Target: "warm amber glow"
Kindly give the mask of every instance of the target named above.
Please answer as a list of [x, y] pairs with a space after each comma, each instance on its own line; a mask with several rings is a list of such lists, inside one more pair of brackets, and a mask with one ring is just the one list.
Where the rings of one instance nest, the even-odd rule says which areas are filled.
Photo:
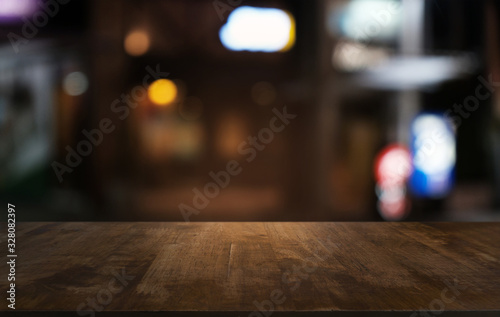
[[134, 56], [138, 56], [142, 55], [148, 51], [150, 44], [149, 36], [146, 32], [142, 31], [133, 31], [126, 36], [124, 44], [125, 50], [128, 54]]
[[177, 87], [173, 81], [166, 79], [158, 79], [150, 85], [148, 91], [148, 95], [150, 100], [157, 105], [163, 106], [171, 104], [175, 100], [177, 96]]
[[222, 158], [227, 159], [237, 158], [239, 154], [238, 151], [238, 147], [245, 139], [249, 134], [249, 133], [245, 119], [240, 113], [230, 113], [221, 117], [217, 125], [216, 136], [216, 145], [218, 153]]
[[288, 12], [285, 11], [285, 12], [288, 16], [290, 20], [290, 24], [289, 37], [287, 44], [279, 51], [284, 52], [289, 50], [294, 46], [296, 38], [296, 29], [295, 20], [293, 16], [293, 15]]

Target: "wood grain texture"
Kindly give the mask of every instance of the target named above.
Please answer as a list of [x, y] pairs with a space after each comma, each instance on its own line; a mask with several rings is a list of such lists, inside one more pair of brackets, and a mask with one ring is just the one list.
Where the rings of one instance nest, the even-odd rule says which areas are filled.
[[[101, 298], [102, 310], [248, 312], [270, 309], [275, 312], [382, 311], [412, 311], [422, 309], [441, 310], [441, 302], [445, 311], [500, 311], [500, 224], [496, 223], [18, 223], [17, 242], [17, 310], [58, 310], [73, 311], [86, 306], [86, 299]], [[114, 275], [124, 273], [131, 277], [123, 283]], [[1, 265], [0, 276], [7, 276], [7, 265]], [[1, 278], [2, 289], [6, 289], [6, 278]], [[2, 240], [6, 236], [3, 225]]]

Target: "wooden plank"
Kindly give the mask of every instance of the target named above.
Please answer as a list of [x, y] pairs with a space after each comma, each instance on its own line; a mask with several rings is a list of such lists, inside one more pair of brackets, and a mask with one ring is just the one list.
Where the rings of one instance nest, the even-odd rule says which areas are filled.
[[[246, 313], [255, 317], [278, 312], [378, 312], [431, 310], [469, 313], [475, 311], [500, 311], [500, 224], [494, 223], [209, 223], [18, 223], [16, 280], [17, 294], [17, 310], [61, 310], [65, 311], [90, 310], [118, 311], [122, 310], [145, 311], [231, 312]], [[0, 268], [0, 276], [7, 276], [8, 268], [4, 264]], [[7, 289], [6, 278], [1, 280], [2, 289]], [[88, 303], [88, 299], [95, 300], [94, 309]], [[1, 232], [5, 237], [5, 224]]]

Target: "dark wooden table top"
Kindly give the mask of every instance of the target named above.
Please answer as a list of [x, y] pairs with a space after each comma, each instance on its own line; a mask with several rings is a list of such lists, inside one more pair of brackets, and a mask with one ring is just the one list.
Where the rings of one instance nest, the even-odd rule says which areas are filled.
[[[16, 310], [63, 310], [84, 315], [84, 311], [119, 311], [123, 310], [148, 311], [241, 312], [233, 316], [270, 317], [265, 312], [412, 311], [420, 310], [443, 311], [500, 311], [500, 223], [182, 223], [62, 223], [17, 223]], [[2, 289], [7, 289], [8, 266], [0, 266]], [[6, 242], [5, 223], [2, 227], [2, 241]]]

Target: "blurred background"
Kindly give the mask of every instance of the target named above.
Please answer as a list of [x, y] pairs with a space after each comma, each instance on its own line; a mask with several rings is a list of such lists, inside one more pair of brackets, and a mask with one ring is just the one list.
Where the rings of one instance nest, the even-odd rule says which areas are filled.
[[18, 221], [110, 220], [153, 221], [350, 221], [403, 220], [500, 221], [500, 2], [492, 0], [326, 0], [322, 1], [276, 0], [157, 0], [143, 1], [121, 0], [0, 0], [0, 201], [16, 205]]

